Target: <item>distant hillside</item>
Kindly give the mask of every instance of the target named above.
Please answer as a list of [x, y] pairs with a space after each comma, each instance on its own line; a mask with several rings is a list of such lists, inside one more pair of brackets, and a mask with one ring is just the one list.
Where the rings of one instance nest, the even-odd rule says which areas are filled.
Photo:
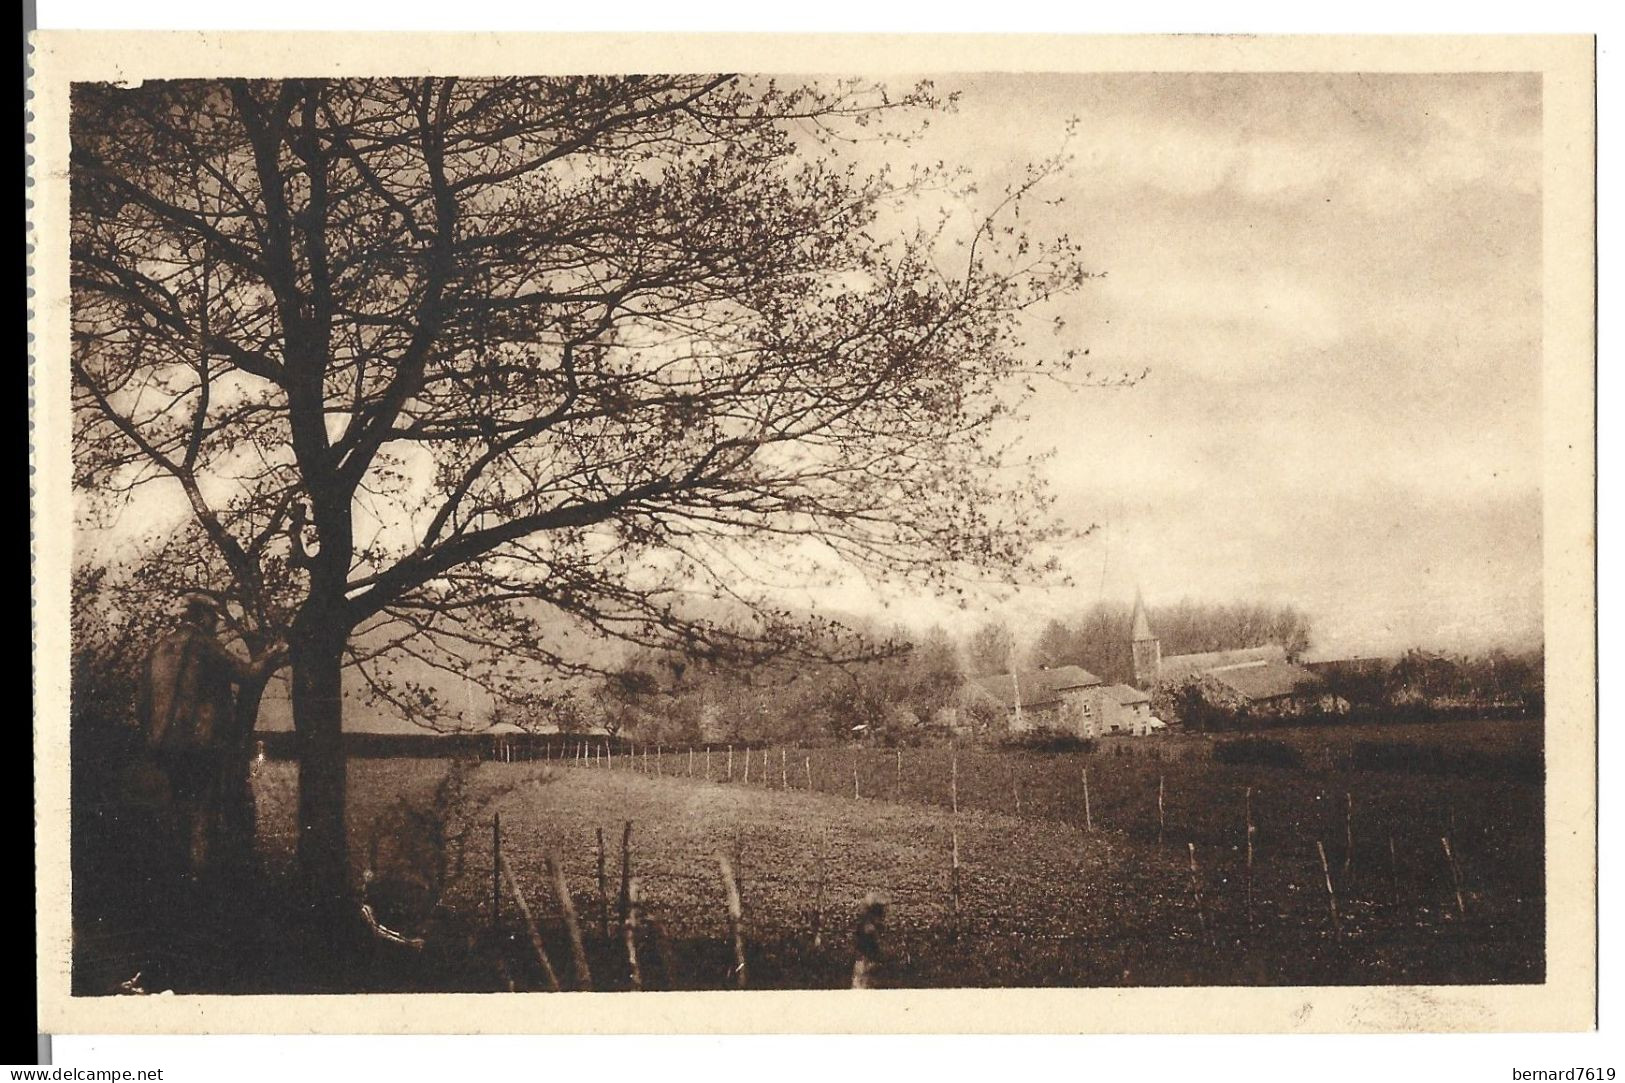
[[[440, 729], [483, 730], [495, 698], [478, 684], [398, 651], [389, 663], [397, 682], [419, 684], [432, 690], [454, 708], [456, 717], [447, 717]], [[626, 644], [583, 628], [567, 615], [537, 603], [531, 603], [543, 614], [537, 618], [548, 631], [547, 645], [565, 656], [607, 669], [615, 669], [626, 656]], [[386, 702], [370, 703], [368, 681], [352, 667], [344, 672], [345, 715], [344, 727], [347, 732], [391, 734], [419, 734], [434, 731], [404, 718]], [[268, 687], [261, 707], [257, 729], [269, 732], [292, 731], [292, 715], [286, 671]], [[548, 678], [546, 671], [537, 671], [537, 690], [547, 687], [555, 691], [590, 684], [590, 678]], [[726, 620], [733, 606], [714, 601], [701, 600], [692, 603], [694, 611], [717, 621]], [[827, 616], [860, 628], [870, 623], [859, 617], [833, 612]], [[357, 636], [356, 647], [362, 651], [382, 640], [380, 634]]]
[[[454, 709], [438, 728], [445, 730], [483, 730], [494, 699], [481, 685], [398, 651], [387, 662], [396, 682], [416, 684], [431, 689]], [[394, 734], [419, 734], [434, 731], [400, 716], [400, 712], [385, 702], [369, 703], [369, 683], [354, 666], [344, 670], [343, 683], [345, 700], [344, 727], [347, 732]], [[571, 656], [599, 664], [611, 664], [620, 646], [600, 636], [584, 634], [566, 615], [555, 612], [543, 622], [550, 628], [549, 646], [568, 650]], [[270, 733], [293, 730], [288, 678], [286, 670], [267, 688], [261, 707], [257, 729]], [[381, 642], [382, 633], [357, 635], [354, 646], [363, 653]], [[547, 682], [545, 673], [538, 673], [538, 689]]]

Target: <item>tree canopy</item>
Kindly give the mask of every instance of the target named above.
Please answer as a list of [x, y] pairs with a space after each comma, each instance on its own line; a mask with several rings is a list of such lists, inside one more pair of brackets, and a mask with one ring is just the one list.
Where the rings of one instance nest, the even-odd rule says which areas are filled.
[[[798, 616], [757, 588], [783, 569], [849, 566], [950, 591], [962, 574], [1024, 576], [1047, 530], [1031, 475], [1012, 478], [993, 423], [1015, 405], [1008, 389], [1037, 364], [1024, 342], [1033, 309], [1088, 278], [1071, 240], [1027, 237], [1020, 217], [1054, 162], [1026, 168], [1001, 191], [979, 195], [951, 165], [885, 166], [871, 146], [899, 146], [945, 103], [925, 84], [901, 94], [856, 80], [788, 85], [741, 76], [607, 78], [185, 81], [76, 86], [72, 130], [72, 266], [77, 483], [98, 515], [160, 487], [185, 498], [175, 577], [220, 593], [251, 653], [288, 638], [296, 676], [303, 658], [339, 653], [399, 710], [422, 718], [447, 709], [423, 688], [392, 680], [391, 659], [409, 655], [516, 695], [535, 682], [537, 662], [562, 671], [584, 664], [559, 647], [547, 614], [561, 611], [589, 630], [652, 648], [678, 644], [699, 655], [785, 649]], [[984, 215], [965, 225], [942, 207], [979, 200]], [[701, 597], [726, 600], [728, 620], [691, 603]]]

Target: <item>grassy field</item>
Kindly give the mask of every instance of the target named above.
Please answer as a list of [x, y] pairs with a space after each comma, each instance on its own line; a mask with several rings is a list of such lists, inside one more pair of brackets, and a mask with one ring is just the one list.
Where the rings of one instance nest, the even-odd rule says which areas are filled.
[[[1423, 773], [1253, 766], [1134, 755], [931, 749], [752, 750], [747, 784], [744, 749], [735, 749], [731, 783], [723, 749], [712, 751], [707, 782], [702, 752], [615, 758], [592, 766], [485, 763], [455, 771], [458, 793], [445, 846], [423, 844], [423, 812], [447, 800], [445, 761], [360, 759], [351, 764], [351, 830], [358, 873], [370, 861], [387, 880], [434, 879], [422, 871], [447, 855], [441, 906], [415, 920], [432, 945], [457, 960], [460, 987], [534, 987], [541, 981], [510, 899], [492, 923], [491, 818], [501, 815], [504, 858], [530, 900], [554, 965], [567, 974], [567, 944], [542, 857], [557, 852], [585, 930], [596, 988], [625, 987], [628, 968], [613, 931], [623, 822], [632, 821], [631, 863], [651, 919], [642, 949], [645, 987], [720, 988], [736, 980], [718, 853], [731, 858], [743, 898], [750, 987], [842, 985], [851, 969], [853, 924], [867, 892], [889, 898], [885, 978], [893, 984], [927, 986], [1537, 982], [1544, 972], [1542, 788], [1514, 778], [1434, 777]], [[271, 762], [258, 776], [262, 847], [273, 866], [292, 859], [292, 767]], [[1453, 723], [1454, 735], [1429, 726], [1425, 738], [1510, 747], [1530, 732]], [[955, 770], [962, 891], [956, 915], [950, 891]], [[380, 975], [383, 984], [434, 986], [433, 973]], [[606, 891], [599, 895], [598, 831], [606, 837]], [[1251, 877], [1246, 859], [1248, 790], [1255, 829]], [[1287, 741], [1354, 740], [1322, 729]], [[1366, 732], [1358, 739], [1402, 742], [1415, 734]], [[1319, 855], [1322, 849], [1336, 894], [1335, 920]], [[433, 950], [410, 965], [433, 970]]]
[[1267, 736], [1285, 740], [1304, 748], [1341, 749], [1362, 741], [1397, 741], [1421, 747], [1468, 747], [1491, 754], [1539, 753], [1542, 747], [1543, 726], [1540, 720], [1509, 719], [1503, 720], [1384, 723], [1290, 727], [1265, 731]]

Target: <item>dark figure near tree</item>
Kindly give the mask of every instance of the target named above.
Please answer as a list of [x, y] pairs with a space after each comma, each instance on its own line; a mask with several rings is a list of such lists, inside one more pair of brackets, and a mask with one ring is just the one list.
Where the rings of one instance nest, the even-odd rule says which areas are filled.
[[187, 595], [179, 625], [154, 643], [142, 668], [137, 710], [142, 749], [167, 786], [166, 813], [152, 818], [152, 809], [128, 808], [122, 814], [150, 822], [129, 824], [131, 834], [148, 838], [145, 896], [150, 907], [151, 955], [159, 972], [146, 978], [148, 989], [169, 982], [186, 985], [215, 969], [230, 938], [224, 931], [254, 880], [254, 801], [249, 784], [252, 732], [234, 709], [233, 686], [261, 679], [263, 669], [281, 662], [279, 653], [256, 665], [237, 658], [217, 638], [220, 613], [217, 604], [204, 594]]

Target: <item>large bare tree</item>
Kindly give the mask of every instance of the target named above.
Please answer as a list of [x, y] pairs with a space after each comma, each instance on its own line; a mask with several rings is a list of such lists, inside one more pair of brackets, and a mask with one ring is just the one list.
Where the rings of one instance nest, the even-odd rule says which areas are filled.
[[[1016, 168], [968, 225], [941, 211], [969, 192], [952, 166], [876, 166], [945, 104], [925, 85], [893, 97], [883, 85], [688, 75], [616, 78], [192, 81], [76, 86], [72, 126], [72, 266], [77, 483], [91, 507], [184, 505], [180, 571], [210, 578], [249, 652], [264, 659], [285, 639], [300, 757], [300, 860], [314, 900], [340, 899], [347, 888], [341, 668], [358, 666], [372, 690], [415, 718], [440, 710], [428, 688], [393, 677], [392, 659], [413, 656], [520, 695], [538, 665], [579, 665], [549, 632], [550, 612], [631, 643], [724, 655], [784, 642], [795, 617], [752, 579], [789, 562], [845, 564], [950, 590], [966, 574], [1022, 575], [1045, 531], [1030, 473], [1010, 474], [996, 424], [1035, 365], [1023, 341], [1038, 305], [1088, 278], [1070, 241], [1031, 239], [1020, 224], [1050, 163]], [[729, 619], [691, 601], [724, 598]]]

